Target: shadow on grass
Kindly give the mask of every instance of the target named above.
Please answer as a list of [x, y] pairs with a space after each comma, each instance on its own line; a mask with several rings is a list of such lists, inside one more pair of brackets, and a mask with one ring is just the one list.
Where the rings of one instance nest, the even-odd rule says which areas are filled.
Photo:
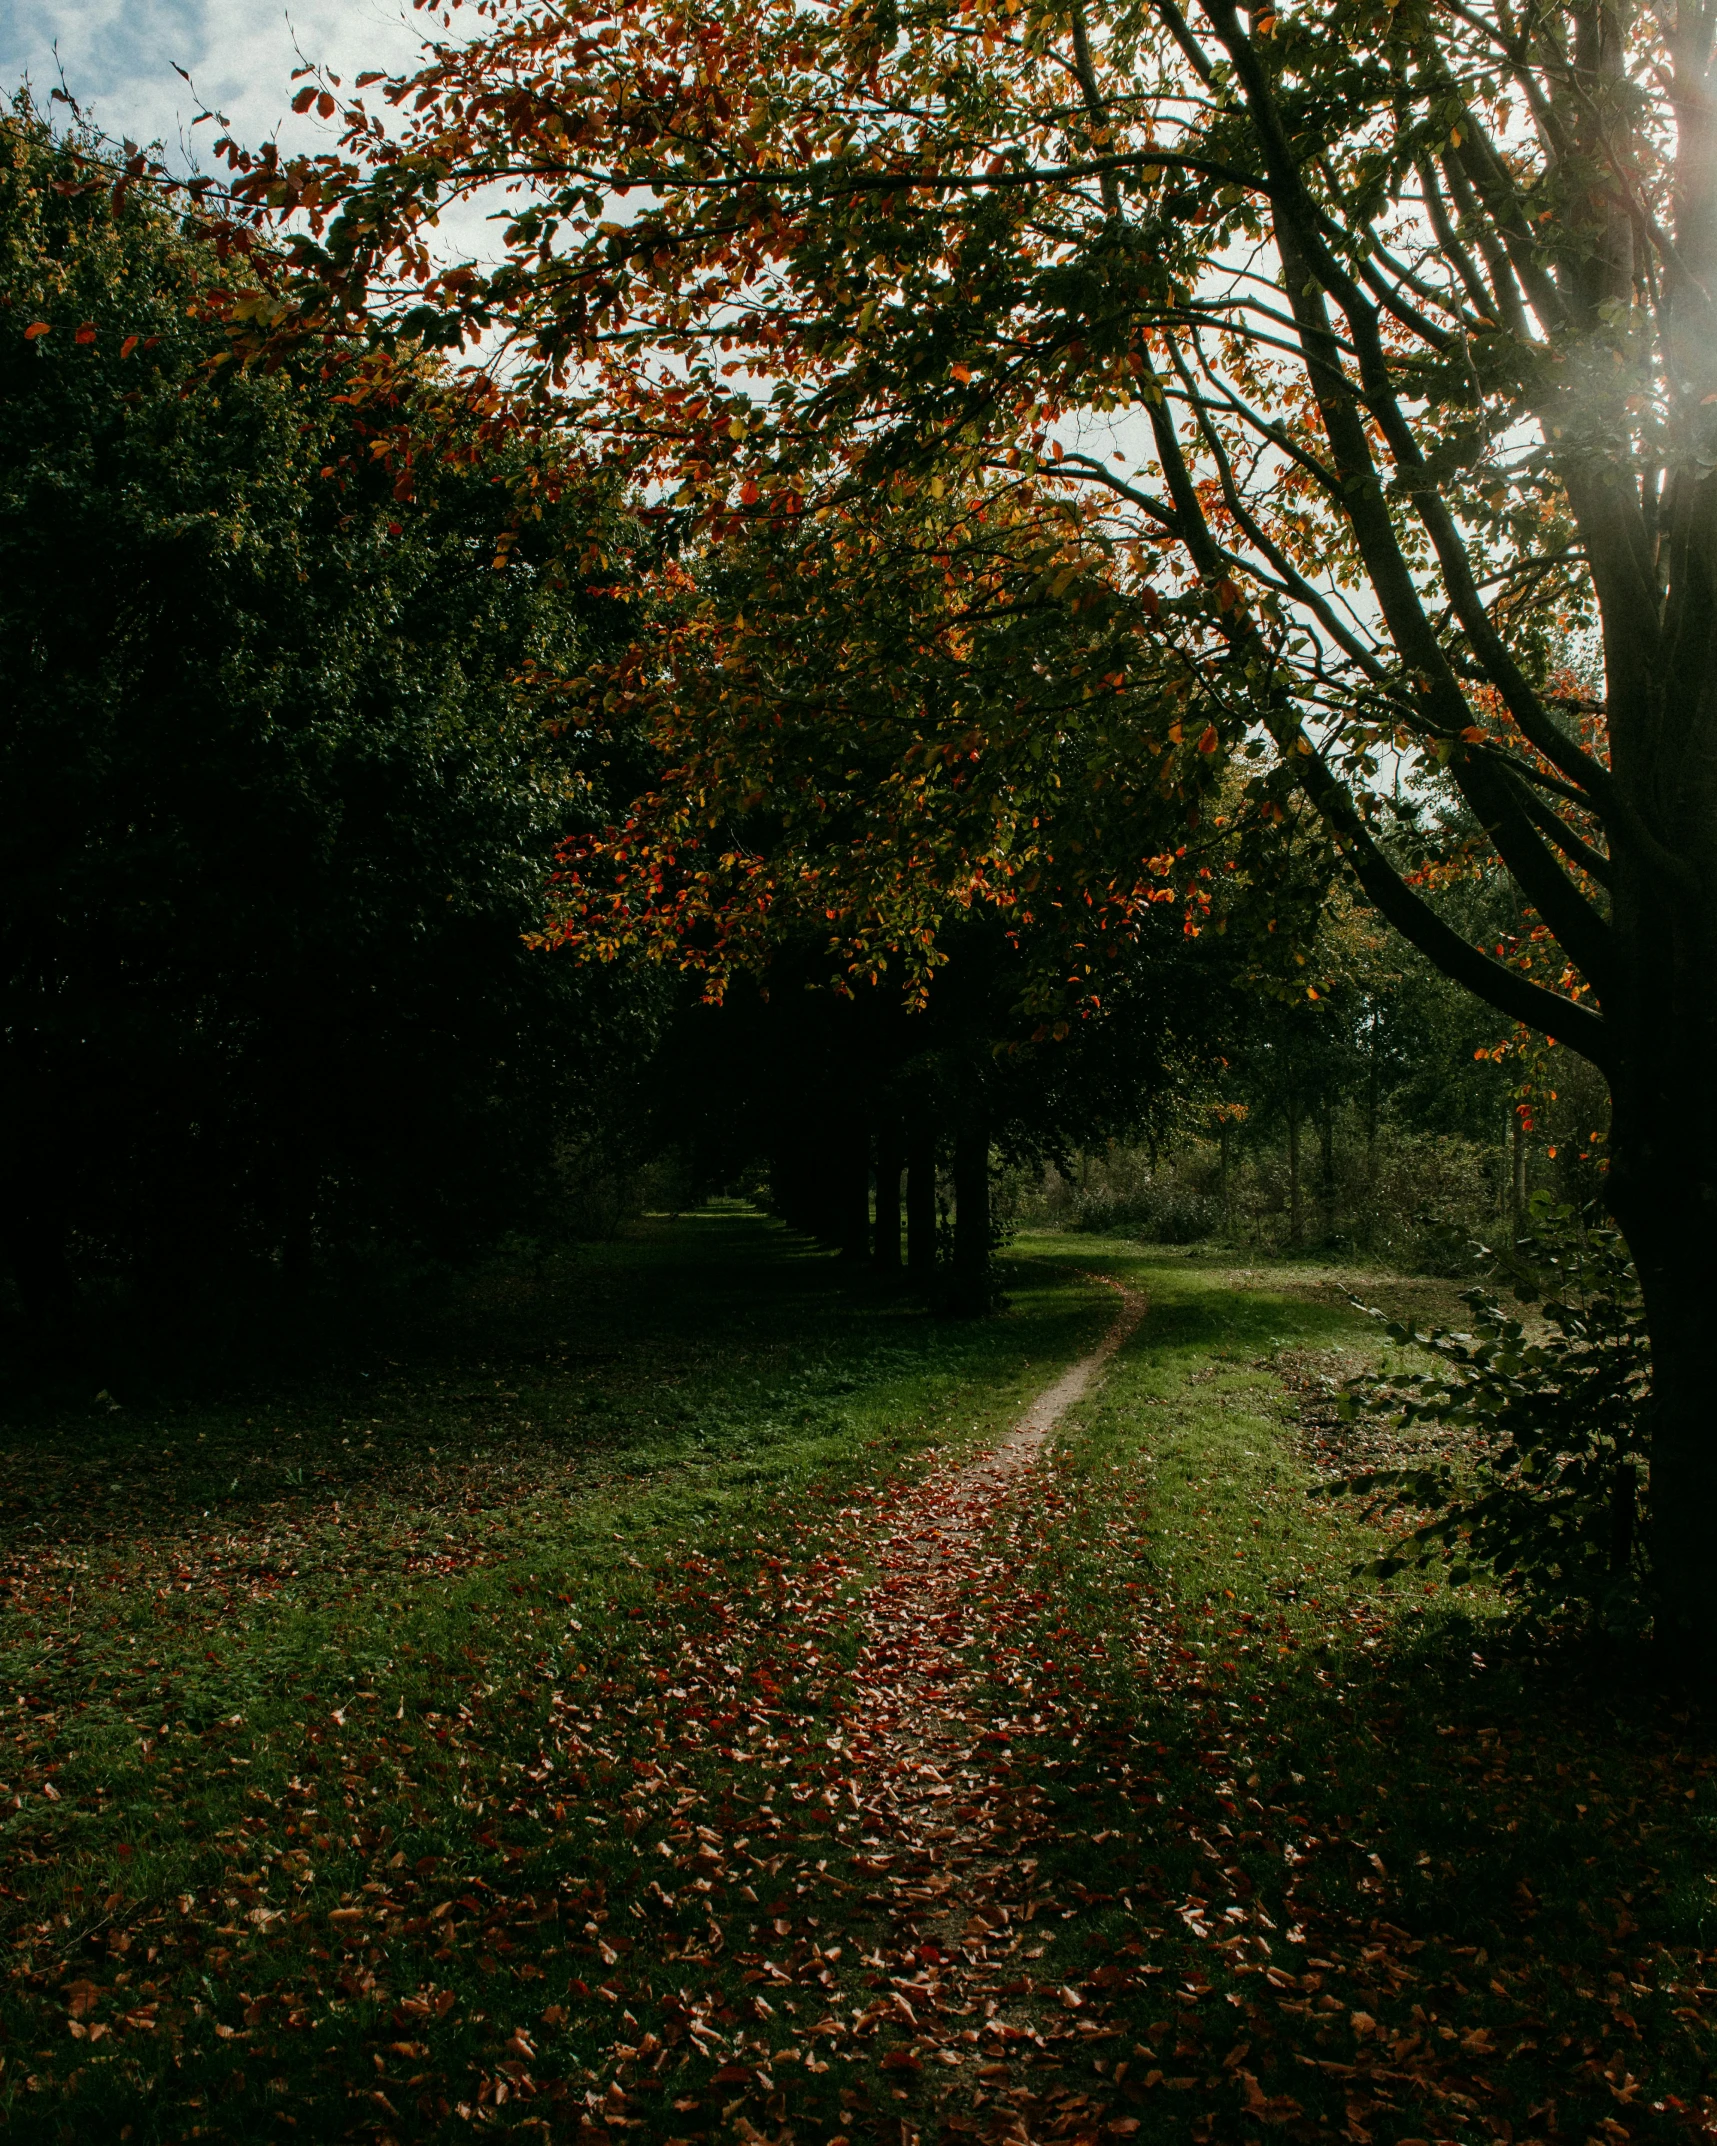
[[1155, 2136], [1232, 2137], [1285, 2128], [1304, 2138], [1670, 2138], [1705, 2124], [1716, 2044], [1708, 2018], [1708, 1947], [1717, 1942], [1712, 1724], [1654, 1685], [1641, 1658], [1567, 1640], [1533, 1642], [1490, 1601], [1355, 1576], [1378, 1540], [1351, 1515], [1310, 1502], [1295, 1405], [1276, 1363], [1309, 1347], [1363, 1349], [1366, 1331], [1343, 1309], [1133, 1254], [1124, 1271], [1153, 1292], [1154, 1316], [1059, 1455], [1065, 1513], [1021, 1580], [1048, 1601], [1036, 1654], [1079, 1733], [1036, 1747], [1034, 1763], [1061, 1821], [1051, 1864], [1061, 1891], [1109, 1902], [1060, 1971], [1091, 1974], [1098, 1951], [1139, 2048], [1122, 2090]]

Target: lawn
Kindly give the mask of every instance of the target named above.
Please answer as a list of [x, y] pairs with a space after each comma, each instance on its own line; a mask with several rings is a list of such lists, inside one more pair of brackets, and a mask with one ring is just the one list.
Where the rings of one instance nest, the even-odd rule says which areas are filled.
[[[497, 1267], [376, 1360], [322, 1380], [176, 1406], [115, 1395], [8, 1431], [0, 1462], [6, 1525], [5, 1984], [0, 2105], [19, 2139], [421, 2139], [501, 2133], [601, 2140], [1055, 2138], [1647, 2139], [1704, 2128], [1711, 1738], [1624, 1663], [1511, 1634], [1496, 1606], [1354, 1579], [1372, 1538], [1352, 1512], [1306, 1495], [1336, 1459], [1317, 1381], [1376, 1353], [1333, 1272], [1234, 1265], [1084, 1238], [1016, 1245], [1002, 1317], [947, 1321], [741, 1210], [712, 1209], [520, 1272]], [[876, 1611], [918, 1500], [1100, 1335], [1112, 1310], [1101, 1272], [1149, 1293], [1150, 1315], [1021, 1491], [985, 1517], [962, 1592], [967, 1693], [956, 1771], [863, 1743]], [[968, 1943], [946, 1935], [946, 1842], [982, 1837], [985, 1902]], [[903, 1853], [891, 1832], [914, 1793], [948, 1801]], [[1435, 1300], [1435, 1285], [1387, 1282], [1401, 1304]]]

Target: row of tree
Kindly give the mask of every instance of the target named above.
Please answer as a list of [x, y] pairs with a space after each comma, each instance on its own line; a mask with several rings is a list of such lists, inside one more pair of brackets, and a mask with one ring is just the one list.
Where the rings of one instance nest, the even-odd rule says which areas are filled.
[[[818, 1102], [771, 1128], [783, 1202], [856, 1217], [860, 1137], [907, 1138], [926, 1055], [960, 1067], [942, 1123], [968, 1156], [997, 1146], [1011, 1095], [1052, 1145], [1060, 1064], [1097, 1063], [1128, 1002], [1182, 1008], [1185, 978], [1237, 980], [1281, 1009], [1266, 1051], [1296, 1153], [1322, 1055], [1353, 1048], [1352, 983], [1316, 929], [1339, 882], [1495, 1018], [1530, 1093], [1547, 1089], [1547, 1039], [1598, 1069], [1611, 1098], [1605, 1190], [1637, 1253], [1653, 1343], [1652, 1522], [1668, 1635], [1696, 1652], [1717, 1626], [1703, 1527], [1717, 1484], [1702, 1348], [1717, 1173], [1679, 1129], [1709, 1117], [1711, 1083], [1713, 530], [1712, 143], [1717, 17], [1633, 19], [1606, 0], [1571, 0], [1522, 22], [1499, 5], [1293, 11], [934, 0], [829, 13], [727, 0], [693, 12], [501, 1], [379, 93], [310, 84], [342, 126], [338, 149], [296, 162], [234, 143], [195, 230], [221, 264], [188, 316], [225, 334], [208, 393], [323, 392], [338, 419], [306, 418], [319, 484], [390, 498], [388, 539], [407, 540], [465, 480], [501, 506], [490, 569], [532, 604], [570, 582], [535, 546], [546, 521], [625, 482], [639, 601], [615, 636], [510, 656], [543, 731], [609, 787], [562, 835], [546, 940], [626, 977], [644, 956], [718, 1001], [758, 978], [772, 1007], [803, 980], [851, 1008], [863, 1080], [838, 1045]], [[119, 335], [54, 283], [21, 339], [38, 368]], [[492, 259], [453, 260], [440, 237], [448, 204], [501, 186], [513, 204]], [[1168, 1026], [1173, 1082], [1210, 1082], [1231, 1030], [1227, 1017]], [[937, 1049], [872, 1047], [886, 997]], [[1093, 453], [1090, 442], [1124, 410], [1146, 453]], [[432, 359], [477, 340], [508, 383]], [[1129, 1111], [1154, 1084], [1132, 1064]]]
[[[1302, 1125], [1328, 1161], [1337, 1099], [1393, 1100], [1456, 1130], [1508, 1108], [1512, 1067], [1461, 1073], [1499, 1026], [1350, 908], [1328, 921], [1329, 855], [1303, 836], [1247, 853], [1247, 823], [1279, 809], [1282, 786], [1222, 766], [1203, 735], [1151, 742], [1186, 698], [1152, 671], [1091, 691], [1126, 624], [1043, 564], [1063, 506], [997, 511], [993, 555], [951, 611], [944, 515], [917, 496], [884, 543], [865, 516], [740, 532], [692, 571], [673, 565], [607, 473], [429, 357], [387, 364], [349, 336], [264, 367], [230, 362], [252, 266], [219, 226], [121, 178], [87, 135], [58, 139], [21, 98], [0, 140], [0, 230], [13, 297], [0, 430], [6, 621], [5, 1228], [24, 1311], [62, 1321], [80, 1286], [160, 1307], [234, 1274], [294, 1290], [356, 1258], [447, 1257], [563, 1213], [569, 1193], [672, 1147], [703, 1186], [737, 1182], [761, 1159], [784, 1220], [974, 1310], [991, 1299], [991, 1168], [1039, 1168], [1082, 1147], [1216, 1129], [1287, 1127], [1293, 1242], [1300, 1241]], [[550, 958], [539, 942], [544, 875], [560, 855], [550, 939], [597, 959]], [[1492, 874], [1465, 897], [1517, 933], [1509, 889]], [[715, 842], [687, 823], [692, 783], [723, 796]], [[1022, 685], [1005, 736], [979, 701], [1002, 675]], [[1109, 761], [1126, 735], [1140, 750], [1119, 797]], [[838, 674], [815, 657], [835, 625], [846, 635]], [[693, 980], [676, 986], [641, 953], [668, 954]], [[745, 622], [761, 582], [767, 625]]]

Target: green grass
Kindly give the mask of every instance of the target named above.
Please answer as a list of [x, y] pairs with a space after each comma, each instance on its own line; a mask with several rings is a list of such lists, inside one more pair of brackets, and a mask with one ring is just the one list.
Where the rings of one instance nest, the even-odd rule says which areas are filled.
[[[905, 2029], [844, 2041], [809, 2030], [889, 1989], [884, 1932], [854, 1861], [866, 1820], [840, 1720], [858, 1640], [854, 1620], [900, 1480], [995, 1433], [1111, 1316], [1096, 1269], [1147, 1289], [1152, 1312], [995, 1540], [984, 1613], [994, 1781], [1047, 1793], [1059, 1825], [1036, 1873], [1040, 1983], [1081, 1989], [1102, 2036], [1053, 2031], [1009, 2060], [1065, 2095], [1057, 2137], [1118, 2117], [1144, 2139], [1577, 2140], [1697, 2136], [1711, 2114], [1704, 1949], [1715, 1943], [1710, 1731], [1653, 1693], [1633, 1663], [1520, 1641], [1495, 1602], [1354, 1579], [1377, 1539], [1353, 1513], [1319, 1500], [1308, 1383], [1376, 1355], [1333, 1271], [1231, 1264], [1085, 1238], [1022, 1241], [1000, 1319], [944, 1321], [741, 1211], [710, 1211], [523, 1274], [498, 1267], [363, 1374], [177, 1409], [99, 1403], [12, 1431], [0, 1452], [9, 1588], [1, 1615], [1, 2114], [19, 2140], [425, 2139], [494, 2133], [639, 2140], [873, 2142], [996, 2130], [995, 2112], [948, 2097], [971, 2073], [878, 2068]], [[1437, 1286], [1381, 1278], [1398, 1308], [1436, 1309]]]
[[[97, 1404], [78, 1419], [20, 1429], [0, 1464], [11, 1561], [0, 1643], [0, 1699], [9, 1713], [1, 1792], [11, 1976], [1, 2007], [0, 2107], [17, 2137], [338, 2136], [366, 2122], [426, 2131], [506, 2095], [510, 2037], [534, 2021], [533, 2093], [565, 2090], [615, 2028], [601, 1958], [604, 1893], [639, 1889], [637, 1845], [615, 1810], [658, 1741], [656, 1693], [692, 1639], [719, 1638], [721, 1600], [785, 1602], [780, 1559], [813, 1557], [847, 1498], [927, 1452], [989, 1435], [1102, 1321], [1098, 1291], [1050, 1269], [1017, 1290], [1006, 1318], [972, 1325], [935, 1319], [746, 1213], [717, 1211], [647, 1228], [532, 1279], [496, 1274], [413, 1357], [331, 1390], [162, 1415]], [[710, 1733], [693, 1727], [670, 1757], [675, 1802], [711, 1793]], [[571, 1781], [544, 1771], [545, 1752], [575, 1714], [594, 1753]], [[810, 1677], [801, 1710], [814, 1722], [822, 1687]]]
[[[1710, 2114], [1706, 1948], [1717, 1944], [1710, 1725], [1657, 1693], [1639, 1661], [1517, 1636], [1496, 1598], [1353, 1577], [1379, 1539], [1354, 1516], [1316, 1501], [1298, 1395], [1282, 1376], [1313, 1358], [1334, 1371], [1376, 1352], [1323, 1278], [1256, 1272], [1243, 1293], [1220, 1266], [1109, 1247], [1103, 1264], [1151, 1294], [1153, 1315], [1104, 1388], [1059, 1441], [1053, 1537], [1017, 1545], [1017, 1586], [1048, 1601], [1017, 1645], [1032, 1668], [1036, 1704], [1052, 1686], [1082, 1738], [1033, 1747], [1064, 1826], [1049, 1883], [1108, 1895], [1108, 1910], [1082, 1924], [1060, 1966], [1074, 1976], [1105, 1955], [1136, 2049], [1121, 2091], [1162, 2130], [1261, 2136], [1280, 2125], [1386, 2138], [1679, 2137]], [[1118, 1865], [1130, 1874], [1135, 1911], [1115, 1906]]]

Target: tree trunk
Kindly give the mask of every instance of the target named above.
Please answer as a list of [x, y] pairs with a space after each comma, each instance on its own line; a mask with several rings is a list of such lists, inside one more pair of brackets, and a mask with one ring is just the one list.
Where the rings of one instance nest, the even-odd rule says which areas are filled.
[[1527, 1175], [1527, 1154], [1524, 1124], [1519, 1108], [1512, 1111], [1512, 1136], [1510, 1202], [1511, 1239], [1517, 1243], [1521, 1233], [1526, 1199]]
[[1299, 1249], [1303, 1244], [1303, 1220], [1300, 1139], [1301, 1122], [1299, 1102], [1296, 1097], [1288, 1103], [1287, 1118], [1289, 1149], [1290, 1200], [1289, 1205], [1289, 1241], [1292, 1248]]
[[19, 1299], [44, 1360], [50, 1360], [64, 1342], [78, 1304], [78, 1289], [67, 1255], [66, 1158], [74, 1152], [51, 1080], [22, 1065], [14, 1052], [0, 1051], [0, 1101], [5, 1109], [0, 1131], [7, 1152], [0, 1153], [0, 1244], [12, 1268]]
[[1318, 1115], [1320, 1150], [1320, 1201], [1322, 1234], [1327, 1239], [1334, 1231], [1336, 1198], [1334, 1154], [1333, 1104], [1326, 1096], [1320, 1104]]
[[881, 1273], [897, 1273], [901, 1267], [902, 1237], [901, 1180], [904, 1158], [899, 1121], [891, 1117], [884, 1121], [877, 1138], [875, 1214], [872, 1253], [873, 1266]]
[[280, 1271], [282, 1287], [289, 1298], [302, 1299], [309, 1292], [314, 1276], [315, 1252], [315, 1207], [318, 1179], [309, 1141], [301, 1125], [293, 1124], [287, 1132], [280, 1162]]
[[1620, 1218], [1640, 1273], [1651, 1343], [1649, 1539], [1659, 1598], [1658, 1636], [1665, 1661], [1675, 1673], [1709, 1685], [1717, 1666], [1717, 1435], [1711, 1375], [1711, 1306], [1717, 1287], [1717, 1266], [1706, 1217], [1694, 1215], [1690, 1201], [1677, 1203], [1682, 1213], [1642, 1212], [1636, 1207]]
[[1368, 1192], [1374, 1198], [1376, 1186], [1376, 1151], [1379, 1113], [1378, 1028], [1378, 1009], [1374, 1003], [1370, 1013], [1367, 1061], [1366, 1098], [1366, 1163]]
[[1717, 1299], [1717, 1162], [1710, 1145], [1712, 1080], [1698, 1063], [1703, 1018], [1686, 1023], [1693, 1034], [1666, 1035], [1661, 1001], [1657, 1021], [1642, 1018], [1612, 1075], [1611, 1167], [1606, 1190], [1638, 1270], [1651, 1345], [1649, 1544], [1658, 1597], [1657, 1634], [1666, 1665], [1674, 1674], [1708, 1688], [1717, 1678], [1717, 1392], [1712, 1373], [1712, 1308]]
[[771, 1159], [770, 1176], [770, 1194], [775, 1211], [790, 1230], [799, 1231], [807, 1229], [807, 1177], [803, 1142], [789, 1134], [782, 1138]]
[[1227, 1120], [1223, 1119], [1218, 1126], [1219, 1146], [1219, 1202], [1222, 1225], [1225, 1236], [1229, 1233], [1231, 1222], [1230, 1195], [1230, 1152], [1231, 1128]]
[[988, 1133], [983, 1125], [973, 1125], [957, 1133], [954, 1145], [954, 1174], [956, 1207], [954, 1261], [954, 1300], [957, 1310], [971, 1316], [989, 1310], [991, 1294], [991, 1231]]
[[870, 1210], [870, 1145], [868, 1132], [861, 1122], [849, 1121], [837, 1125], [832, 1135], [836, 1150], [831, 1158], [836, 1175], [833, 1188], [835, 1203], [832, 1234], [844, 1262], [867, 1262], [871, 1247]]
[[0, 1229], [24, 1313], [39, 1338], [51, 1334], [57, 1337], [76, 1309], [78, 1292], [66, 1252], [66, 1229], [56, 1189], [21, 1174], [0, 1191], [4, 1222]]
[[933, 1275], [937, 1264], [936, 1143], [934, 1132], [926, 1127], [914, 1128], [907, 1145], [906, 1217], [908, 1270], [915, 1279], [926, 1280]]

